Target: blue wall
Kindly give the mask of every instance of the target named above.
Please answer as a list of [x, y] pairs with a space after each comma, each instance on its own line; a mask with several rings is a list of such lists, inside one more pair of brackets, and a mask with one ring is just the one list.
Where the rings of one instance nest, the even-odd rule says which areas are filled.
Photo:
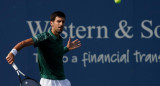
[[[73, 86], [138, 86], [156, 86], [160, 85], [159, 80], [160, 74], [160, 50], [159, 46], [160, 42], [160, 21], [159, 0], [124, 0], [119, 4], [115, 4], [113, 0], [46, 0], [4, 0], [0, 2], [0, 45], [0, 69], [1, 67], [0, 76], [0, 84], [3, 86], [18, 86], [19, 84], [18, 78], [15, 71], [13, 69], [7, 62], [5, 58], [10, 50], [19, 42], [35, 35], [42, 32], [50, 30], [49, 17], [52, 12], [59, 10], [63, 11], [67, 17], [66, 24], [62, 36], [64, 39], [64, 44], [65, 46], [70, 36], [73, 40], [77, 38], [82, 42], [82, 46], [78, 49], [68, 52], [64, 57], [65, 73], [67, 77], [71, 82]], [[38, 65], [36, 62], [36, 49], [32, 46], [23, 49], [17, 54], [15, 62], [20, 69], [26, 74], [34, 78], [39, 81], [39, 72]]]

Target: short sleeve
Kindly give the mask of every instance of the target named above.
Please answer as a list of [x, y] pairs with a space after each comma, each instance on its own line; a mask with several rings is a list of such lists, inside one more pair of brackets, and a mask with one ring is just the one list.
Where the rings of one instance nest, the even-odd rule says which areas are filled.
[[40, 33], [42, 34], [38, 34], [33, 37], [32, 38], [34, 42], [34, 47], [36, 47], [45, 40], [46, 40], [48, 36], [47, 37], [47, 33]]
[[69, 50], [65, 45], [64, 50], [64, 54], [68, 52]]

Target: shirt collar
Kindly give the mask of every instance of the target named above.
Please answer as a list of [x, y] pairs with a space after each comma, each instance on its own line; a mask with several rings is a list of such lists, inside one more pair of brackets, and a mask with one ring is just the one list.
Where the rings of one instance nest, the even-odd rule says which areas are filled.
[[[58, 38], [50, 31], [52, 30], [49, 30], [49, 34], [54, 38], [52, 39], [58, 40]], [[59, 39], [62, 39], [61, 35]]]

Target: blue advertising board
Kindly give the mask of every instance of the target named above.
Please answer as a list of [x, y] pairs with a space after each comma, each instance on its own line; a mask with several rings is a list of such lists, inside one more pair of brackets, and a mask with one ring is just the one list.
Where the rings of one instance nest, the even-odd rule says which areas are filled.
[[[159, 80], [160, 74], [160, 46], [159, 48], [160, 40], [160, 21], [159, 0], [122, 0], [120, 4], [115, 4], [114, 0], [49, 0], [4, 0], [0, 2], [0, 17], [1, 21], [0, 26], [0, 66], [1, 69], [0, 74], [1, 78], [0, 79], [2, 86], [18, 86], [19, 84], [18, 77], [16, 73], [13, 69], [7, 62], [5, 59], [7, 55], [10, 51], [15, 45], [23, 40], [27, 39], [36, 35], [40, 33], [45, 32], [51, 29], [50, 22], [50, 14], [55, 11], [63, 11], [66, 15], [66, 23], [63, 31], [61, 35], [64, 39], [64, 45], [66, 45], [70, 36], [72, 40], [79, 39], [83, 45], [81, 47], [75, 50], [69, 52], [64, 55], [63, 59], [65, 70], [66, 77], [71, 81], [72, 86], [156, 86], [160, 85]], [[34, 78], [38, 81], [40, 80], [40, 75], [37, 62], [37, 49], [32, 46], [23, 48], [15, 57], [15, 62], [22, 72]]]

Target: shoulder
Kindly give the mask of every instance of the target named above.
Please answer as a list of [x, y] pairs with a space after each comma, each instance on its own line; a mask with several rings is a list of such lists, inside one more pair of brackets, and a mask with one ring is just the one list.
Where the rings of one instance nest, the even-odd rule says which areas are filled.
[[42, 41], [47, 39], [51, 36], [50, 35], [48, 32], [45, 32], [38, 34], [33, 37], [32, 38], [37, 41]]
[[48, 32], [44, 32], [40, 34], [38, 34], [35, 36], [46, 38], [50, 37], [50, 34]]
[[44, 33], [36, 34], [39, 35], [45, 36], [49, 36], [51, 35], [47, 32], [42, 32]]

